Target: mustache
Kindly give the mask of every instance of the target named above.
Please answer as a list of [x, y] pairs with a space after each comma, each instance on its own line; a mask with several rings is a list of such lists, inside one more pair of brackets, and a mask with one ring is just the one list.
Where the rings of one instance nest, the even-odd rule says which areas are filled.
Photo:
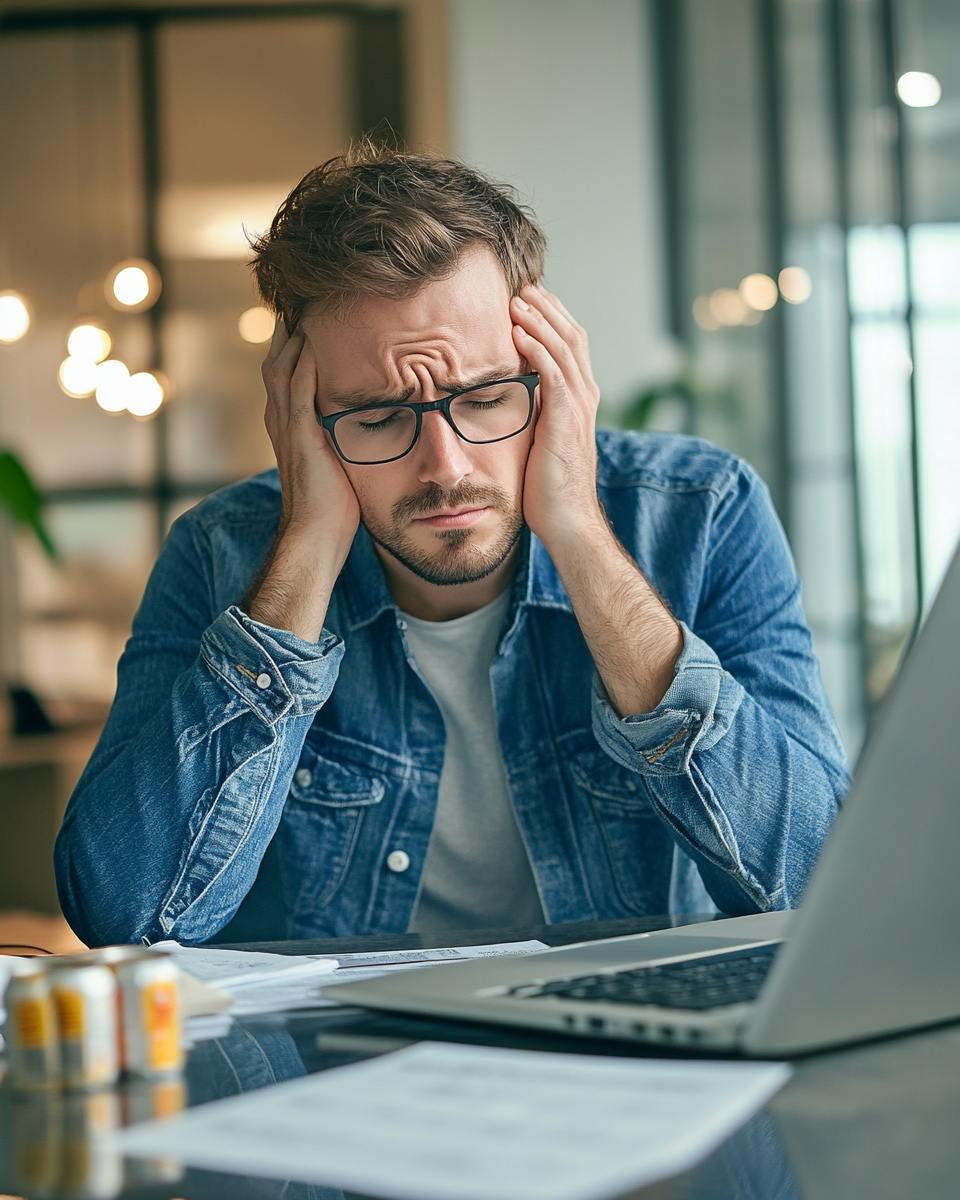
[[438, 509], [455, 508], [465, 505], [490, 506], [504, 511], [509, 508], [510, 498], [504, 489], [493, 486], [486, 487], [465, 483], [447, 491], [435, 483], [416, 493], [402, 498], [395, 503], [391, 511], [394, 521], [401, 526], [409, 520]]

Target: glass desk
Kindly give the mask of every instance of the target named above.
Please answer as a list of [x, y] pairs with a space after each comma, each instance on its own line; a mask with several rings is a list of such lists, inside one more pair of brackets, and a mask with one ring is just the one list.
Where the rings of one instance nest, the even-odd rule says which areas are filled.
[[[695, 1170], [632, 1194], [641, 1200], [956, 1200], [960, 1188], [960, 1023], [796, 1061], [793, 1080], [760, 1112]], [[0, 1193], [46, 1200], [109, 1200], [118, 1196], [140, 1200], [345, 1200], [339, 1189], [182, 1169], [172, 1162], [122, 1164], [110, 1150], [107, 1134], [112, 1122], [142, 1119], [170, 1102], [170, 1096], [124, 1087], [113, 1093], [51, 1101], [22, 1101], [0, 1088]], [[199, 1043], [190, 1054], [184, 1083], [187, 1103], [198, 1104], [382, 1054], [423, 1039], [591, 1054], [649, 1056], [654, 1052], [625, 1044], [340, 1009], [240, 1018], [224, 1037]], [[508, 930], [479, 930], [446, 934], [441, 942], [409, 934], [371, 938], [256, 944], [257, 949], [294, 953], [418, 947], [540, 938], [552, 945], [662, 927], [664, 920], [649, 919]]]

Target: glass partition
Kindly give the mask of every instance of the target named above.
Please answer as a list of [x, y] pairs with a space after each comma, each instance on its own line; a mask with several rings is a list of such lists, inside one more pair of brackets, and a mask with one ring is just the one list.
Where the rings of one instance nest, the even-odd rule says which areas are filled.
[[[24, 298], [32, 321], [25, 337], [7, 341], [0, 327], [0, 446], [19, 455], [49, 499], [47, 519], [62, 559], [53, 565], [25, 535], [11, 555], [9, 526], [3, 525], [0, 638], [8, 681], [28, 684], [58, 722], [102, 715], [114, 692], [115, 667], [158, 545], [173, 519], [212, 490], [274, 464], [262, 421], [263, 392], [259, 369], [273, 321], [258, 305], [248, 266], [250, 236], [266, 228], [287, 192], [307, 170], [345, 149], [351, 138], [367, 130], [403, 137], [404, 122], [401, 12], [388, 6], [306, 4], [299, 10], [254, 4], [244, 8], [82, 11], [5, 8], [0, 21], [0, 297], [11, 290]], [[121, 298], [119, 271], [130, 268], [147, 289], [145, 296]], [[69, 336], [81, 324], [101, 331], [95, 353]], [[129, 376], [147, 386], [147, 404], [138, 409]], [[116, 371], [113, 392], [102, 381]]]
[[827, 688], [849, 751], [855, 757], [873, 708], [883, 696], [960, 536], [958, 369], [960, 365], [960, 6], [948, 0], [653, 0], [659, 35], [667, 237], [675, 332], [687, 347], [689, 366], [680, 386], [693, 403], [692, 428], [747, 457], [768, 482], [797, 558], [806, 609]]

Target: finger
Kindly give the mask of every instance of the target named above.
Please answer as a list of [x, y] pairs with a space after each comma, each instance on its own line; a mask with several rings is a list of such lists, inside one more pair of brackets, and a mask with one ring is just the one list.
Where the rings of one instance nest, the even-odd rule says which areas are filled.
[[521, 290], [521, 297], [539, 311], [560, 334], [573, 350], [583, 378], [593, 383], [592, 369], [589, 353], [589, 341], [586, 332], [572, 316], [555, 295], [540, 287], [529, 287]]
[[584, 332], [582, 328], [562, 302], [555, 294], [538, 285], [536, 290], [542, 296], [569, 322], [572, 327], [581, 332]]
[[568, 340], [573, 342], [578, 338], [585, 338], [585, 332], [565, 309], [557, 298], [541, 289], [530, 286], [521, 290], [521, 298], [542, 313], [551, 324]]
[[539, 342], [547, 349], [555, 363], [561, 368], [570, 387], [575, 389], [584, 383], [582, 370], [575, 350], [561, 333], [551, 324], [540, 310], [529, 305], [523, 299], [515, 298], [513, 306], [514, 320], [526, 333]]
[[290, 406], [291, 416], [301, 418], [314, 417], [317, 391], [317, 365], [313, 349], [309, 341], [304, 339], [300, 347], [297, 361], [292, 373], [290, 384]]
[[[286, 336], [285, 331], [283, 337], [279, 342], [276, 354], [272, 357], [273, 343], [271, 345], [271, 352], [263, 362], [261, 372], [268, 390], [288, 383], [296, 367], [305, 339], [304, 334], [297, 329], [292, 335]], [[278, 336], [275, 330], [274, 339]]]
[[544, 344], [533, 336], [519, 324], [514, 324], [513, 329], [514, 342], [520, 354], [540, 377], [540, 386], [538, 390], [538, 403], [542, 400], [542, 391], [569, 393], [569, 386], [563, 371]]
[[275, 324], [274, 329], [265, 359], [265, 363], [273, 362], [290, 339], [283, 320], [278, 314], [275, 319]]

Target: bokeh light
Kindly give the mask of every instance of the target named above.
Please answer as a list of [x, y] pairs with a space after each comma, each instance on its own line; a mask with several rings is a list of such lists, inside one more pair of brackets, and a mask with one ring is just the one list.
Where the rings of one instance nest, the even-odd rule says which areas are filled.
[[261, 306], [255, 306], [244, 311], [238, 320], [238, 328], [241, 338], [250, 344], [258, 344], [266, 342], [271, 339], [275, 326], [275, 316], [271, 311]]
[[24, 336], [30, 327], [31, 321], [30, 309], [24, 297], [17, 292], [10, 289], [0, 292], [0, 343], [14, 343]]
[[696, 298], [692, 307], [693, 316], [698, 326], [706, 332], [714, 332], [721, 328], [721, 324], [711, 312], [710, 297], [701, 295]]
[[83, 357], [77, 357], [72, 355], [59, 364], [58, 379], [61, 389], [70, 397], [79, 398], [91, 395], [96, 389], [98, 381], [98, 366], [93, 360]]
[[154, 265], [145, 259], [128, 259], [116, 264], [107, 275], [104, 284], [104, 294], [107, 301], [113, 308], [127, 312], [142, 312], [152, 307], [160, 295], [162, 283], [159, 273]]
[[741, 282], [738, 290], [741, 297], [749, 308], [758, 312], [764, 312], [773, 308], [777, 302], [778, 296], [778, 290], [776, 282], [768, 275], [758, 272], [746, 276]]
[[96, 369], [97, 374], [96, 399], [98, 405], [107, 412], [116, 413], [123, 412], [127, 408], [130, 376], [127, 366], [121, 360], [107, 360], [99, 365]]
[[941, 85], [936, 76], [927, 72], [910, 71], [901, 75], [897, 82], [897, 94], [902, 103], [909, 107], [922, 108], [935, 106], [939, 103], [942, 93]]
[[780, 293], [789, 304], [801, 304], [808, 300], [812, 292], [812, 281], [808, 272], [803, 267], [791, 266], [783, 269], [779, 274], [778, 280]]
[[727, 326], [735, 326], [743, 323], [749, 312], [747, 305], [738, 291], [731, 288], [720, 288], [712, 293], [709, 300], [709, 306], [712, 314], [720, 324]]
[[164, 399], [164, 388], [159, 379], [152, 372], [138, 372], [130, 377], [127, 383], [126, 392], [127, 399], [126, 408], [133, 416], [144, 417], [151, 416], [159, 409]]
[[139, 305], [149, 295], [150, 285], [149, 279], [143, 268], [132, 266], [121, 270], [114, 279], [112, 288], [113, 294], [117, 301], [125, 306], [131, 307]]
[[112, 347], [112, 340], [109, 333], [98, 326], [90, 324], [83, 324], [74, 328], [70, 333], [67, 340], [67, 348], [70, 355], [78, 359], [85, 359], [93, 363], [98, 363], [107, 358]]

